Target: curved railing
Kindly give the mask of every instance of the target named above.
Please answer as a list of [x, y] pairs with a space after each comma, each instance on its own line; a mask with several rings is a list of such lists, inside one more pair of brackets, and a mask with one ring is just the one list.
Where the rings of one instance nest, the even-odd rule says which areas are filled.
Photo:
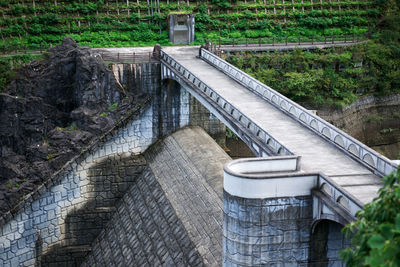
[[368, 168], [374, 171], [377, 175], [384, 176], [396, 170], [397, 168], [396, 164], [373, 150], [334, 126], [317, 116], [313, 114], [301, 106], [267, 86], [215, 55], [204, 49], [201, 49], [201, 57], [206, 61], [232, 78], [254, 93], [295, 119], [345, 152]]
[[299, 156], [277, 156], [279, 157], [259, 158], [246, 158], [234, 160], [224, 165], [224, 189], [232, 195], [249, 198], [265, 198], [286, 196], [296, 196], [309, 195], [311, 191], [316, 189], [323, 193], [333, 203], [347, 214], [351, 215], [352, 219], [356, 219], [356, 212], [363, 208], [363, 204], [329, 178], [320, 173], [305, 173], [299, 172], [299, 161], [301, 160]]
[[228, 114], [232, 117], [243, 127], [253, 134], [252, 135], [268, 147], [268, 149], [272, 151], [277, 155], [294, 155], [286, 147], [279, 143], [276, 139], [271, 136], [259, 126], [245, 115], [239, 110], [233, 106], [225, 99], [217, 93], [209, 86], [203, 82], [193, 74], [175, 60], [165, 52], [161, 50], [161, 60], [170, 67], [170, 68], [178, 73], [188, 81], [188, 82], [196, 87], [214, 103], [218, 105], [220, 109], [224, 110]]

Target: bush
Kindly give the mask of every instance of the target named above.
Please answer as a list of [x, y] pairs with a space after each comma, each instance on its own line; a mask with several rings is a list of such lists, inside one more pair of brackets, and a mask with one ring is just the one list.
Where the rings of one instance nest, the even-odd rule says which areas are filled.
[[342, 257], [347, 266], [400, 266], [400, 167], [397, 171], [384, 178], [384, 185], [379, 191], [379, 196], [370, 203], [365, 205], [361, 211], [357, 215], [357, 221], [346, 226], [343, 231], [348, 237], [352, 237], [352, 247], [341, 252]]

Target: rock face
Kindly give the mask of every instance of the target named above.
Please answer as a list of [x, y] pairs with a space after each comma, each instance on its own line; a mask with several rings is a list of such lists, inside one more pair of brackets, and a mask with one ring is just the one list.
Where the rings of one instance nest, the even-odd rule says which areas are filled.
[[19, 70], [17, 76], [8, 87], [8, 91], [0, 96], [0, 212], [2, 213], [13, 207], [22, 196], [28, 193], [79, 152], [97, 136], [107, 131], [137, 103], [141, 101], [141, 95], [135, 97], [126, 92], [115, 79], [113, 74], [99, 57], [94, 54], [87, 48], [81, 48], [70, 38], [65, 38], [62, 44], [51, 49], [45, 55], [43, 60], [31, 62]]

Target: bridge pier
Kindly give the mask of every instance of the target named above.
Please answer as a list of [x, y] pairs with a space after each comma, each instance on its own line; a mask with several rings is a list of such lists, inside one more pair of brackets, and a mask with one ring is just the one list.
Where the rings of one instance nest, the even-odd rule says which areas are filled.
[[[352, 220], [338, 205], [333, 204], [327, 196], [334, 197], [340, 193], [332, 191], [325, 179], [318, 174], [309, 174], [299, 171], [299, 164], [300, 158], [296, 156], [279, 156], [281, 157], [254, 158], [235, 160], [224, 166], [223, 221], [223, 266], [230, 266], [339, 266], [344, 266], [339, 256], [339, 251], [350, 246], [350, 241], [341, 234], [341, 230], [345, 224]], [[339, 202], [345, 203], [343, 196], [339, 196]], [[326, 196], [322, 196], [322, 192], [326, 192]]]
[[307, 266], [310, 242], [310, 231], [313, 219], [312, 204], [312, 198], [309, 190], [316, 184], [316, 177], [298, 173], [298, 158], [293, 156], [284, 157], [249, 159], [236, 160], [224, 166], [224, 176], [223, 219], [223, 266], [253, 266], [257, 265], [292, 266]]
[[266, 265], [273, 264], [277, 266], [291, 264], [294, 266], [307, 266], [310, 236], [309, 231], [312, 219], [311, 198], [306, 196], [300, 197], [289, 197], [254, 199], [249, 199], [238, 197], [231, 195], [225, 191], [224, 193], [223, 236], [223, 260], [224, 266], [233, 266], [242, 265], [247, 266]]

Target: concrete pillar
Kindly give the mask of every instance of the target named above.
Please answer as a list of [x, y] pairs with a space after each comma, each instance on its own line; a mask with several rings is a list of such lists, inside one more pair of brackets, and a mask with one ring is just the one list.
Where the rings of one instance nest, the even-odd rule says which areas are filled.
[[309, 191], [316, 185], [317, 177], [312, 175], [305, 175], [298, 172], [298, 158], [294, 156], [287, 156], [283, 157], [248, 159], [236, 160], [224, 166], [223, 224], [223, 266], [253, 266], [257, 265], [290, 266], [307, 266], [310, 241], [310, 232], [312, 220], [312, 199]]

